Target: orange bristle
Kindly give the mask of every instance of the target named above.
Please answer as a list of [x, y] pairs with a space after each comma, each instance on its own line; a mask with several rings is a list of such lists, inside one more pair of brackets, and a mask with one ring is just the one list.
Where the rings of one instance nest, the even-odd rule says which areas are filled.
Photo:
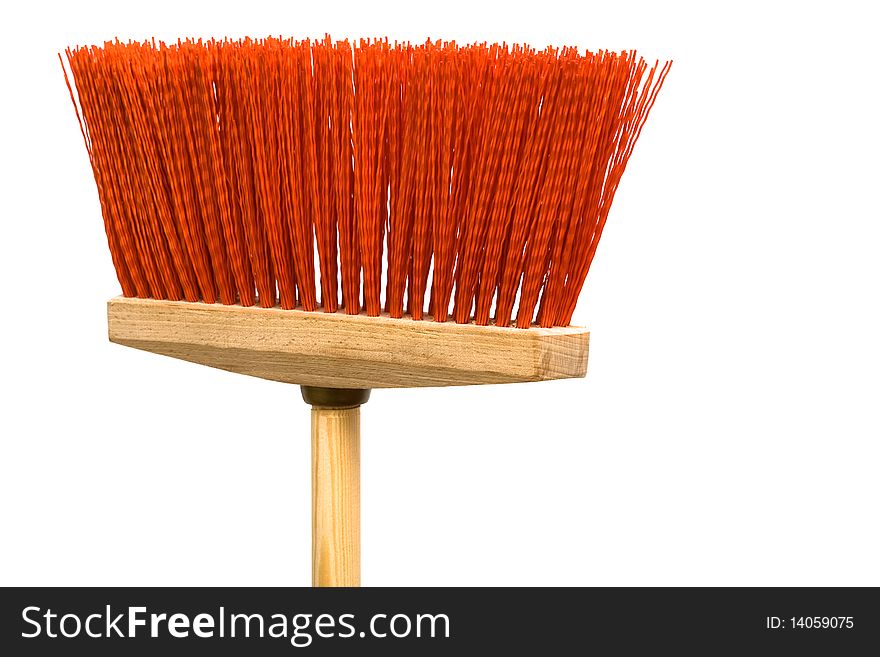
[[289, 39], [185, 41], [172, 44], [106, 42], [102, 47], [74, 48], [66, 53], [75, 88], [70, 90], [96, 181], [111, 255], [124, 296], [316, 310], [426, 319], [506, 326], [564, 326], [570, 322], [627, 161], [671, 64], [649, 66], [633, 52], [580, 54], [573, 48], [535, 50], [529, 47], [429, 41], [417, 46], [374, 40], [332, 42], [329, 36], [319, 41]]

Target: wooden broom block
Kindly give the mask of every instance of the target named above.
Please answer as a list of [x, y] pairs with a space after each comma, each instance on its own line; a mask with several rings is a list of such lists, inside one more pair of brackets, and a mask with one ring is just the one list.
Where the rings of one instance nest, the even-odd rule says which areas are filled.
[[335, 388], [384, 388], [507, 383], [583, 377], [587, 368], [589, 332], [580, 327], [568, 327], [519, 329], [428, 321], [293, 310], [118, 297], [108, 301], [109, 338], [112, 342], [225, 370], [288, 383]]

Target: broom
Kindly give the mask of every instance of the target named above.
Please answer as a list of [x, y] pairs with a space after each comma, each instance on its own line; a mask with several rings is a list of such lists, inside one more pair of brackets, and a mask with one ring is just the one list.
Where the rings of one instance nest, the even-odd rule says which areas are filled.
[[359, 410], [373, 388], [509, 383], [585, 376], [589, 333], [569, 324], [627, 161], [669, 68], [648, 65], [633, 52], [578, 53], [576, 49], [438, 42], [391, 44], [386, 40], [317, 41], [288, 39], [183, 41], [173, 44], [107, 42], [103, 46], [68, 49], [61, 63], [93, 169], [110, 252], [123, 295], [108, 301], [109, 338], [113, 342], [235, 372], [300, 385], [304, 400], [312, 405], [313, 583], [316, 587], [360, 585]]

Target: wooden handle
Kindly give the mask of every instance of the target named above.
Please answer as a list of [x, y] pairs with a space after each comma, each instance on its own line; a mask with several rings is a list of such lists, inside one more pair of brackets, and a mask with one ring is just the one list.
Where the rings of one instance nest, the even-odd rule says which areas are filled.
[[349, 587], [360, 586], [360, 407], [334, 408], [314, 406], [311, 412], [312, 464], [312, 582], [315, 587]]

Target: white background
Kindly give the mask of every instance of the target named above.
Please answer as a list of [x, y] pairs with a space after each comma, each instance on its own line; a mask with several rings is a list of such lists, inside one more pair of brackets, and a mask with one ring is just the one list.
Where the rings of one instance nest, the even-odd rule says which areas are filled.
[[6, 285], [2, 312], [2, 386], [0, 408], [0, 585], [306, 585], [310, 582], [309, 416], [296, 388], [186, 364], [110, 344], [106, 339], [105, 301], [119, 292], [106, 246], [95, 188], [56, 55], [63, 47], [113, 38], [250, 35], [435, 37], [638, 50], [647, 57], [676, 60], [624, 177], [574, 322], [593, 330], [587, 379], [513, 386], [376, 392], [363, 410], [363, 583], [375, 585], [880, 585], [878, 365], [879, 238], [876, 25], [866, 3], [684, 3], [504, 2], [247, 2], [15, 3], [3, 9], [0, 120], [0, 273]]

